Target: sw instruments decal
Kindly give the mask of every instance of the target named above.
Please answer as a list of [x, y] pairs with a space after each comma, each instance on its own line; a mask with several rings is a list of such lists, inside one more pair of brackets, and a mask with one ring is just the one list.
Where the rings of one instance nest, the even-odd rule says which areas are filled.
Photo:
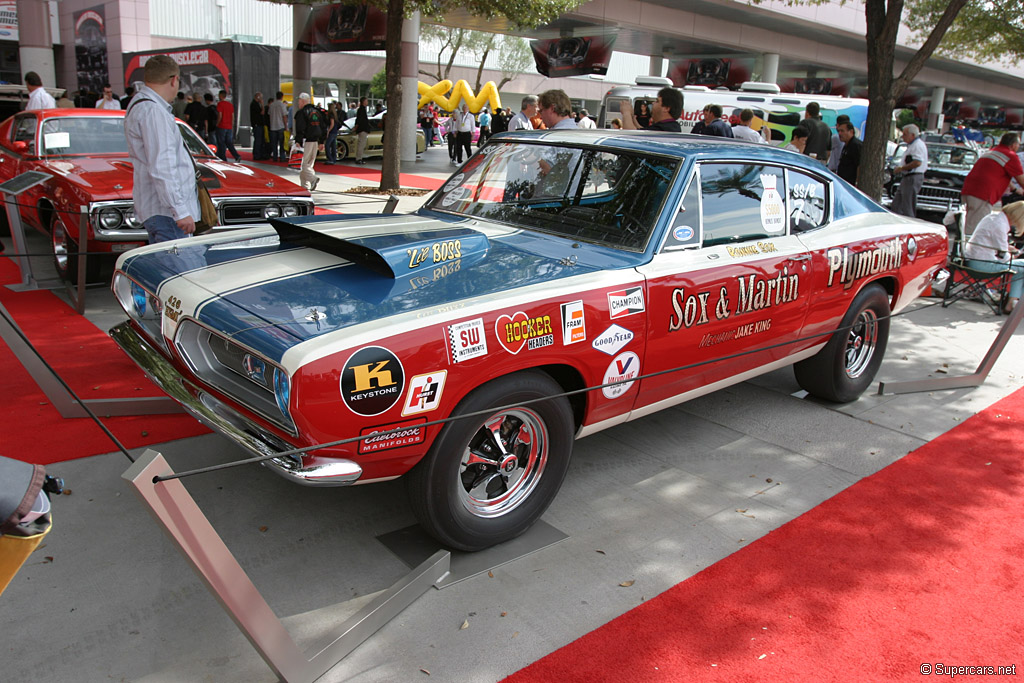
[[447, 333], [452, 363], [459, 363], [477, 357], [486, 355], [488, 351], [483, 321], [482, 317], [474, 320], [466, 321], [449, 326]]

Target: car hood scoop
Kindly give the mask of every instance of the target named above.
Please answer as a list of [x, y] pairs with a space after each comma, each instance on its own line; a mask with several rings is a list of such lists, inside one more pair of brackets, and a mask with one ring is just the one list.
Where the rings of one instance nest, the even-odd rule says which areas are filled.
[[[270, 221], [279, 236], [282, 245], [289, 244], [318, 250], [337, 256], [364, 267], [379, 275], [397, 280], [419, 276], [433, 268], [452, 261], [473, 262], [486, 255], [489, 245], [486, 235], [474, 229], [462, 226], [419, 228], [415, 225], [424, 226], [421, 218], [411, 217], [409, 231], [396, 231], [396, 217], [392, 216], [385, 223], [379, 213], [363, 216], [347, 215], [344, 219], [334, 216], [319, 216], [294, 219], [275, 219]], [[364, 219], [357, 230], [353, 230], [353, 219]], [[380, 222], [381, 230], [376, 230], [372, 222]]]

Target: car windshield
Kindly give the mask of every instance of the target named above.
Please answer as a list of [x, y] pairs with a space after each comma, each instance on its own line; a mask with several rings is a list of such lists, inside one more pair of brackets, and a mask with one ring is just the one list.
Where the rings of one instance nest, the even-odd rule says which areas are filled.
[[[80, 155], [112, 155], [128, 156], [127, 143], [124, 132], [124, 117], [109, 117], [89, 116], [87, 117], [56, 117], [45, 120], [42, 125], [42, 144], [40, 148], [41, 156], [60, 157]], [[178, 127], [187, 148], [193, 156], [211, 156], [210, 150], [187, 125], [179, 122]]]
[[654, 229], [672, 179], [681, 160], [620, 151], [516, 142], [489, 144], [443, 187], [427, 204], [428, 208], [461, 215], [487, 219], [583, 241], [635, 251], [644, 249]]
[[[928, 164], [930, 168], [948, 168], [970, 170], [978, 158], [978, 153], [974, 150], [964, 146], [937, 144], [927, 144], [928, 156]], [[894, 159], [901, 160], [906, 151], [906, 145], [900, 145], [894, 155]]]

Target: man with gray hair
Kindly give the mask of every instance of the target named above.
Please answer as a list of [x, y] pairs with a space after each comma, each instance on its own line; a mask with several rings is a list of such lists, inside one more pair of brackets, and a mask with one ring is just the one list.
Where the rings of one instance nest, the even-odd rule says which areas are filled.
[[890, 209], [895, 213], [911, 217], [916, 217], [916, 200], [922, 186], [924, 174], [927, 169], [928, 153], [924, 142], [920, 137], [920, 129], [914, 124], [908, 124], [902, 128], [902, 137], [907, 146], [900, 165], [894, 168], [894, 173], [904, 174], [895, 194]]
[[596, 129], [596, 124], [593, 119], [590, 118], [588, 110], [584, 108], [580, 110], [580, 117], [577, 123], [578, 128], [583, 129]]
[[509, 122], [507, 130], [510, 132], [518, 130], [532, 130], [533, 128], [530, 118], [537, 115], [537, 109], [538, 97], [534, 95], [528, 95], [523, 98], [521, 106], [521, 111], [513, 116]]
[[294, 116], [295, 138], [295, 143], [301, 146], [303, 153], [299, 176], [300, 184], [311, 191], [316, 190], [319, 180], [314, 171], [314, 165], [318, 152], [324, 150], [327, 133], [327, 122], [324, 113], [311, 103], [309, 94], [304, 92], [299, 95], [298, 102], [298, 110]]

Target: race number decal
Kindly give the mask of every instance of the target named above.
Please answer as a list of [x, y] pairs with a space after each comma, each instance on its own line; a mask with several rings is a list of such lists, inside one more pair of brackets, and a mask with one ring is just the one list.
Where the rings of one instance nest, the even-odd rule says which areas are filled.
[[770, 174], [761, 174], [760, 181], [764, 189], [761, 199], [760, 210], [760, 216], [763, 229], [769, 234], [785, 233], [785, 207], [783, 199], [777, 190], [778, 176]]

